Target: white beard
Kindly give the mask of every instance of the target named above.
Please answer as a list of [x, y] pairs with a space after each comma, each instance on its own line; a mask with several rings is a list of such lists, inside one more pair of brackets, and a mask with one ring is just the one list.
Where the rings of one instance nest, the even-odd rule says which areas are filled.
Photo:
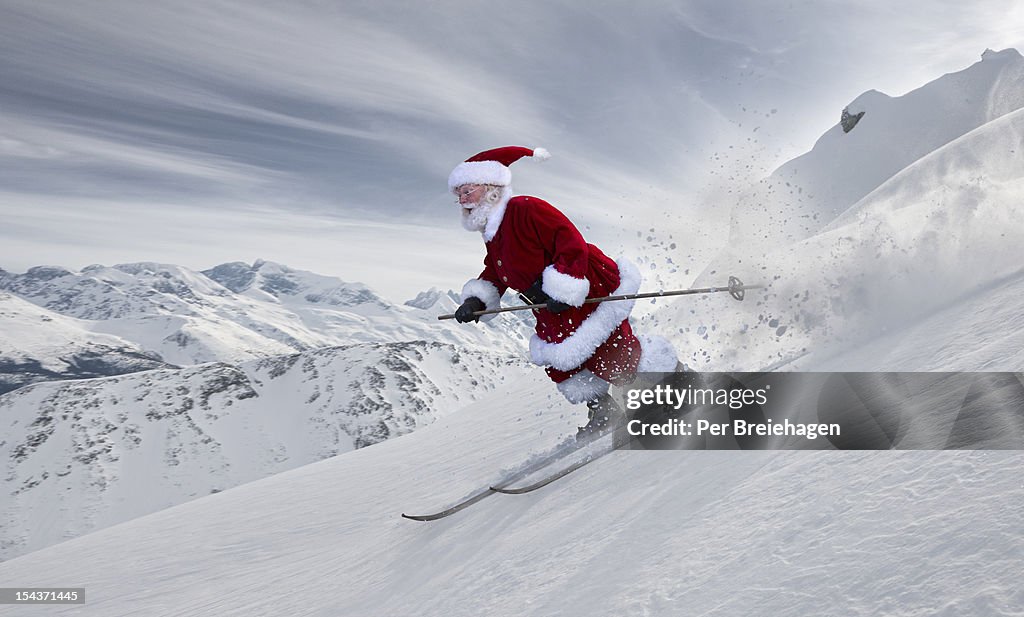
[[469, 209], [462, 207], [461, 212], [462, 226], [468, 231], [482, 232], [486, 227], [490, 215], [496, 208], [498, 204], [489, 203], [483, 200]]
[[492, 188], [486, 192], [477, 204], [466, 204], [461, 206], [462, 224], [467, 231], [485, 232], [487, 226], [491, 216], [499, 207], [503, 207], [511, 195], [510, 186]]

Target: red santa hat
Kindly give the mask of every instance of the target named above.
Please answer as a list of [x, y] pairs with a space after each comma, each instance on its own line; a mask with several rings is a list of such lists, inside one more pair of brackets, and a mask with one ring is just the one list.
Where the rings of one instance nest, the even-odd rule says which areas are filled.
[[451, 173], [448, 180], [449, 190], [467, 184], [480, 184], [502, 186], [510, 185], [511, 175], [508, 166], [525, 156], [529, 156], [539, 160], [545, 160], [551, 157], [549, 153], [545, 148], [536, 148], [532, 149], [519, 146], [507, 146], [484, 151], [473, 156], [457, 166]]

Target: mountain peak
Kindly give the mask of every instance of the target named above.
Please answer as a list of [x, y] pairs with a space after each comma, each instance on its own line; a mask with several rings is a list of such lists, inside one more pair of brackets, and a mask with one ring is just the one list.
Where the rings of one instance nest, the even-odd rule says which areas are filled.
[[296, 270], [282, 263], [263, 259], [264, 258], [257, 258], [252, 264], [251, 269], [256, 272], [259, 272], [264, 274], [278, 272], [303, 272], [300, 270]]
[[149, 274], [165, 276], [169, 275], [180, 275], [183, 271], [182, 267], [176, 265], [156, 262], [140, 261], [142, 262], [134, 262], [118, 264], [113, 265], [111, 268], [118, 271], [135, 276]]
[[815, 234], [898, 172], [930, 153], [996, 119], [1024, 107], [1024, 58], [1014, 49], [995, 51], [988, 49], [982, 55], [982, 59], [959, 71], [943, 75], [903, 95], [892, 97], [876, 90], [869, 90], [856, 97], [839, 115], [840, 121], [821, 136], [810, 151], [784, 164], [769, 177], [745, 194], [733, 214], [731, 240], [733, 244], [756, 243], [771, 245], [800, 241]]
[[1014, 48], [1009, 48], [998, 51], [987, 49], [981, 55], [983, 61], [1002, 60], [1010, 60], [1022, 58], [1020, 52]]
[[875, 89], [871, 89], [861, 94], [848, 104], [846, 108], [850, 114], [857, 114], [865, 111], [870, 107], [879, 103], [889, 101], [893, 98], [888, 95]]
[[44, 266], [31, 267], [26, 273], [25, 277], [43, 281], [47, 281], [66, 276], [71, 275], [71, 271], [59, 266]]
[[386, 310], [387, 304], [363, 284], [346, 281], [337, 277], [320, 275], [308, 271], [295, 269], [282, 264], [258, 258], [251, 266], [243, 262], [230, 262], [202, 271], [204, 275], [237, 294], [253, 287], [280, 299], [284, 297], [294, 297], [307, 303], [339, 306], [374, 305]]
[[243, 262], [231, 262], [218, 265], [211, 269], [201, 271], [201, 273], [226, 288], [236, 293], [239, 293], [249, 288], [256, 277], [255, 270], [260, 262], [259, 260], [251, 267]]
[[419, 293], [415, 298], [406, 301], [404, 304], [411, 307], [425, 310], [433, 307], [443, 298], [447, 298], [458, 305], [459, 298], [458, 294], [451, 290], [444, 292], [435, 287], [431, 287], [430, 289]]

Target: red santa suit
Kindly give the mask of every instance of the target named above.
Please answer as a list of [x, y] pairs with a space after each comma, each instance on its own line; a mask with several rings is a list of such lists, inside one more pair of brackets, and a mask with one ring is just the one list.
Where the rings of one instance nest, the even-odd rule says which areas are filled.
[[630, 382], [638, 370], [675, 370], [675, 355], [661, 366], [641, 366], [642, 344], [633, 333], [628, 320], [634, 300], [584, 304], [586, 298], [637, 293], [642, 281], [636, 266], [624, 259], [613, 261], [597, 247], [586, 242], [578, 230], [565, 215], [544, 200], [529, 196], [510, 196], [508, 164], [523, 156], [546, 157], [546, 151], [509, 147], [483, 152], [457, 167], [448, 180], [451, 188], [467, 184], [487, 184], [507, 187], [503, 198], [489, 214], [482, 233], [487, 251], [483, 270], [477, 278], [467, 282], [462, 291], [462, 299], [480, 298], [488, 309], [499, 308], [501, 297], [508, 288], [524, 292], [541, 279], [544, 292], [553, 299], [569, 304], [571, 308], [557, 314], [545, 309], [533, 310], [537, 320], [536, 330], [530, 341], [530, 355], [534, 363], [546, 367], [546, 372], [570, 402], [585, 402], [606, 392], [609, 384]]

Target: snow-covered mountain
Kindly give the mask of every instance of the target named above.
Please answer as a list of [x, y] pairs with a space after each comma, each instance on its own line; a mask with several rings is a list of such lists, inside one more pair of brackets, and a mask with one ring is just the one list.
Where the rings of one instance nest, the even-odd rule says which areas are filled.
[[250, 361], [236, 365], [214, 363], [95, 379], [32, 384], [0, 397], [0, 461], [4, 507], [0, 512], [0, 560], [237, 485], [408, 433], [493, 392], [505, 380], [526, 370], [523, 358], [436, 342], [414, 341], [399, 343], [360, 343]]
[[172, 366], [160, 360], [158, 355], [145, 351], [136, 345], [120, 337], [90, 331], [90, 323], [76, 318], [64, 316], [7, 293], [0, 292], [0, 394], [36, 381], [86, 378], [127, 373]]
[[[5, 467], [1, 487], [15, 499], [5, 510], [0, 541], [0, 559], [245, 482], [409, 432], [477, 398], [525, 367], [526, 322], [522, 316], [503, 315], [487, 324], [464, 325], [436, 320], [439, 314], [455, 312], [457, 295], [429, 289], [404, 306], [391, 305], [366, 287], [259, 260], [253, 265], [229, 262], [202, 273], [175, 266], [147, 263], [87, 267], [79, 273], [56, 267], [36, 267], [21, 275], [0, 272], [0, 392], [0, 460]], [[84, 380], [26, 386], [33, 381]], [[104, 375], [124, 375], [108, 379], [82, 379]]]
[[[963, 306], [990, 307], [1006, 318], [1024, 315], [1018, 303], [1005, 304], [1005, 286], [1014, 286], [1024, 275], [1020, 246], [1024, 245], [1024, 169], [1021, 152], [1024, 141], [1024, 78], [1024, 61], [1015, 50], [985, 54], [984, 60], [961, 72], [941, 78], [901, 98], [862, 97], [864, 117], [848, 135], [837, 126], [824, 135], [813, 150], [782, 169], [799, 169], [823, 183], [830, 169], [833, 201], [817, 198], [819, 216], [814, 234], [795, 241], [771, 233], [771, 243], [741, 241], [727, 248], [699, 278], [698, 283], [714, 283], [733, 273], [747, 282], [767, 284], [767, 289], [751, 291], [742, 305], [725, 297], [708, 297], [662, 309], [652, 320], [672, 332], [695, 368], [756, 370], [766, 357], [783, 357], [806, 350], [812, 352], [799, 366], [804, 369], [867, 370], [938, 370], [945, 366], [965, 370], [1019, 370], [1021, 354], [987, 336], [972, 336], [967, 324], [978, 323]], [[907, 351], [894, 333], [942, 313], [960, 318], [943, 324], [941, 340], [956, 337], [956, 352], [943, 353], [944, 363]], [[846, 350], [880, 338], [889, 339], [888, 349], [899, 356], [847, 354]], [[803, 204], [774, 202], [778, 219], [800, 218]], [[1019, 341], [1019, 327], [1011, 324], [1001, 330], [1003, 341]], [[949, 111], [949, 119], [934, 115], [936, 109]], [[925, 143], [938, 146], [921, 154]]]
[[[980, 61], [961, 71], [943, 76], [902, 96], [894, 97], [872, 90], [859, 95], [846, 108], [849, 114], [864, 114], [848, 134], [838, 123], [821, 136], [811, 151], [788, 162], [741, 196], [733, 211], [731, 235], [733, 245], [774, 245], [796, 241], [813, 235], [897, 173], [928, 154], [989, 122], [1024, 106], [1024, 58], [1015, 48], [1001, 51], [985, 50]], [[1002, 152], [1010, 160], [1021, 157], [1019, 150]]]
[[382, 299], [365, 286], [260, 260], [250, 266], [242, 263], [223, 264], [201, 273], [173, 265], [149, 263], [122, 264], [111, 267], [94, 265], [77, 272], [55, 267], [34, 267], [22, 275], [0, 271], [0, 289], [62, 315], [90, 321], [92, 331], [115, 335], [178, 366], [207, 362], [235, 362], [335, 345], [419, 340], [442, 341], [458, 345], [481, 346], [510, 354], [524, 348], [527, 335], [522, 317], [504, 315], [481, 327], [453, 327], [438, 323], [435, 317], [458, 306], [448, 294], [438, 294], [434, 303], [399, 307]]

